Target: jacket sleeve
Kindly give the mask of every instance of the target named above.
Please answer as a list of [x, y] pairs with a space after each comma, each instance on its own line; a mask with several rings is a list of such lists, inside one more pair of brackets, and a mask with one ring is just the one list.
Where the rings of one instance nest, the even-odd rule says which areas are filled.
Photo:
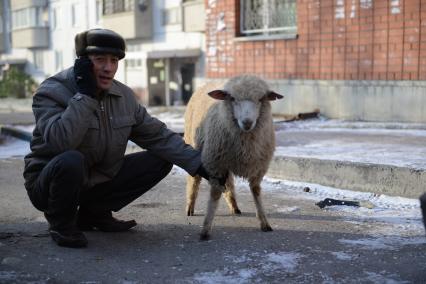
[[60, 153], [67, 150], [75, 149], [82, 141], [92, 120], [96, 119], [95, 112], [97, 105], [97, 101], [87, 96], [78, 93], [73, 96], [70, 91], [56, 83], [54, 84], [45, 83], [36, 93], [33, 98], [33, 110], [36, 121], [36, 127], [46, 144], [50, 147], [53, 152]]
[[132, 133], [130, 139], [141, 147], [152, 152], [163, 159], [168, 161], [182, 168], [191, 175], [194, 175], [201, 164], [201, 153], [190, 145], [186, 144], [180, 135], [168, 129], [164, 123], [157, 119], [149, 115], [144, 107], [138, 105], [135, 115], [136, 123], [132, 130]]

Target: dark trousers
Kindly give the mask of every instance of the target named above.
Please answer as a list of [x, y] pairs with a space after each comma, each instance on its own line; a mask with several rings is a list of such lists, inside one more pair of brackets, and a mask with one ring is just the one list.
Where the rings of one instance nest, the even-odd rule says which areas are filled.
[[167, 175], [171, 170], [172, 164], [146, 151], [132, 154], [125, 156], [123, 166], [115, 177], [111, 180], [97, 185], [91, 188], [83, 188], [83, 183], [85, 179], [86, 169], [84, 156], [79, 151], [67, 151], [57, 156], [46, 165], [41, 172], [33, 188], [28, 191], [29, 197], [36, 208], [44, 212], [47, 219], [51, 227], [60, 228], [66, 228], [75, 222], [75, 218], [78, 207], [83, 208], [90, 208], [91, 211], [118, 211], [139, 197], [153, 187]]

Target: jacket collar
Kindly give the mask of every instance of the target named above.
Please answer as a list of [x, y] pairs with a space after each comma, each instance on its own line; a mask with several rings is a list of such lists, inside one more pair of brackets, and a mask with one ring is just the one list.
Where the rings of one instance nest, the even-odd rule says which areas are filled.
[[123, 96], [120, 90], [116, 81], [117, 80], [113, 80], [113, 82], [111, 88], [107, 91], [108, 93], [109, 94], [121, 97]]

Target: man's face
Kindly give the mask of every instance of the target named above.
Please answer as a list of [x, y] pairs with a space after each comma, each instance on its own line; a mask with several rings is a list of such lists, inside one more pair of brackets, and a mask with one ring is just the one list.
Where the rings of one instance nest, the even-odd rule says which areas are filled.
[[117, 56], [110, 54], [93, 54], [88, 56], [93, 63], [93, 70], [97, 83], [97, 87], [101, 90], [107, 90], [111, 87], [113, 79], [117, 70], [118, 66], [119, 59]]

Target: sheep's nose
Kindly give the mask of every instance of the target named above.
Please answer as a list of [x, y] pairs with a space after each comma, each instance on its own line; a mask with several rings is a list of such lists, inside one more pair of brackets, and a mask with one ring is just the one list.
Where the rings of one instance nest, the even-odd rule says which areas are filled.
[[243, 127], [245, 131], [250, 130], [250, 127], [251, 129], [253, 123], [252, 120], [248, 119], [244, 119], [246, 120], [243, 120]]

